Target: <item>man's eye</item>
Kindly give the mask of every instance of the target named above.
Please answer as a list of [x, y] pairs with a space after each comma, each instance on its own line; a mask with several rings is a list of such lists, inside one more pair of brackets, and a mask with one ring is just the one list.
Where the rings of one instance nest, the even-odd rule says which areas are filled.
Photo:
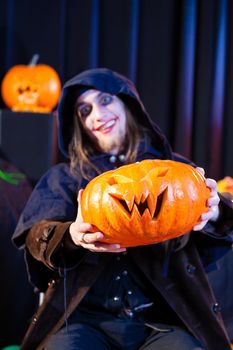
[[110, 95], [106, 95], [102, 96], [102, 97], [101, 101], [102, 105], [107, 105], [111, 103], [113, 99], [114, 98]]
[[84, 106], [80, 106], [78, 109], [78, 114], [81, 118], [85, 118], [86, 117], [90, 114], [91, 110], [91, 107], [86, 105]]

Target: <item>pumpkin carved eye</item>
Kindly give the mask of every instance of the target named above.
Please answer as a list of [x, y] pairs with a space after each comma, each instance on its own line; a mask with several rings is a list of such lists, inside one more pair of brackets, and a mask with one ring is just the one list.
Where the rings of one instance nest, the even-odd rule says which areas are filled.
[[190, 231], [199, 220], [201, 214], [207, 211], [206, 202], [210, 193], [209, 189], [206, 187], [203, 176], [190, 165], [168, 160], [143, 160], [145, 161], [123, 166], [115, 170], [109, 171], [100, 175], [91, 181], [84, 190], [82, 195], [81, 206], [84, 221], [96, 226], [98, 230], [104, 232], [104, 237], [103, 241], [110, 243], [119, 243], [122, 247], [126, 247], [156, 243], [182, 235]]

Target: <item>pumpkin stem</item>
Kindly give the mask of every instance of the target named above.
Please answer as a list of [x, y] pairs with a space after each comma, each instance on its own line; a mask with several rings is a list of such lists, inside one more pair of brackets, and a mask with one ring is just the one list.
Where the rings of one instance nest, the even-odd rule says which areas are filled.
[[35, 66], [37, 63], [39, 59], [39, 54], [34, 54], [31, 59], [28, 65], [31, 66]]

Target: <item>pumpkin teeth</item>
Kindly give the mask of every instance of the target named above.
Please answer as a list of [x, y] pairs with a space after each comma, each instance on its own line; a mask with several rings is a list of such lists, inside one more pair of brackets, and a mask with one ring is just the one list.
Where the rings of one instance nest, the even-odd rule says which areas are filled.
[[136, 219], [136, 221], [140, 219], [142, 216], [144, 212], [144, 209], [143, 212], [139, 209], [142, 209], [136, 205], [138, 204], [134, 203], [133, 209], [131, 213], [131, 220], [135, 221]]
[[132, 212], [133, 207], [135, 204], [138, 208], [141, 215], [142, 216], [145, 209], [148, 208], [147, 201], [148, 196], [150, 191], [146, 190], [140, 194], [136, 194], [132, 196], [131, 195], [131, 200], [127, 200], [125, 197], [125, 200], [128, 206], [130, 212]]
[[148, 189], [144, 191], [141, 196], [141, 202], [144, 203], [147, 199], [150, 194], [149, 195], [149, 190]]
[[158, 196], [156, 202], [156, 208], [154, 213], [152, 217], [154, 219], [156, 219], [158, 216], [161, 210], [163, 202], [164, 202], [164, 198], [167, 192], [167, 186]]
[[128, 196], [132, 198], [126, 198], [124, 199], [127, 205], [130, 212], [131, 214], [133, 206], [135, 202], [135, 196], [129, 195], [131, 196]]
[[122, 197], [123, 196], [116, 193], [109, 193], [109, 195], [115, 199], [116, 203], [120, 204], [124, 209], [127, 213], [131, 215], [133, 206], [135, 202], [135, 196], [129, 195], [125, 195], [123, 199]]
[[135, 201], [133, 208], [133, 211], [137, 209], [137, 210], [141, 217], [142, 217], [145, 211], [148, 210], [147, 202], [142, 203], [141, 201], [138, 205]]
[[135, 198], [134, 200], [137, 205], [139, 205], [141, 202], [142, 194], [137, 194], [136, 193]]
[[132, 213], [135, 209], [136, 210], [138, 214], [142, 217], [149, 214], [151, 218], [156, 219], [160, 213], [161, 209], [164, 199], [165, 194], [167, 190], [167, 188], [165, 188], [158, 196], [156, 200], [155, 199], [153, 195], [149, 193], [147, 196], [141, 196], [141, 200], [140, 202], [136, 202], [134, 203]]
[[153, 217], [155, 212], [156, 206], [156, 201], [153, 195], [151, 194], [149, 194], [147, 198], [147, 203], [148, 207], [151, 217], [152, 219]]

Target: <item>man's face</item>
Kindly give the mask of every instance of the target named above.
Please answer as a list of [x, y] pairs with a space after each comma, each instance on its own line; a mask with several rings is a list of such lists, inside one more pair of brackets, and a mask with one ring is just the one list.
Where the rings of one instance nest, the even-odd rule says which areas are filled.
[[77, 100], [77, 106], [76, 113], [86, 132], [97, 147], [102, 151], [106, 153], [118, 154], [124, 143], [126, 134], [126, 110], [124, 104], [117, 96], [91, 89], [83, 93]]

